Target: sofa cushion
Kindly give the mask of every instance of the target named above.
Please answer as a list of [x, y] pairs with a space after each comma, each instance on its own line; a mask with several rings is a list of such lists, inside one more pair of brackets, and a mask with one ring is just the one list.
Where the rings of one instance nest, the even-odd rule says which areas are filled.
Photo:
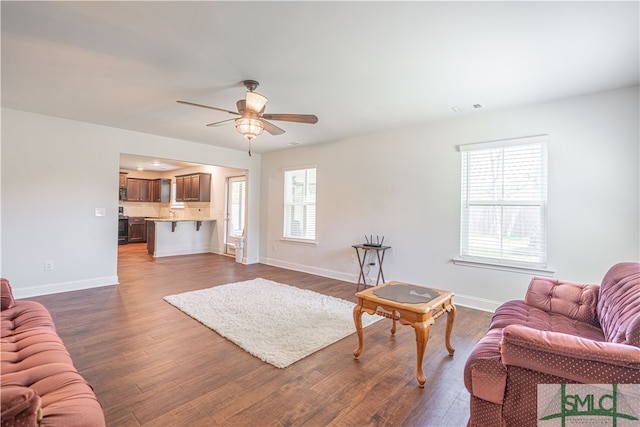
[[8, 309], [14, 306], [15, 302], [10, 284], [8, 280], [4, 278], [0, 278], [0, 310]]
[[598, 298], [599, 286], [595, 285], [589, 285], [566, 282], [555, 279], [535, 277], [531, 281], [525, 297], [525, 302], [530, 305], [547, 312], [563, 315], [573, 319], [592, 324], [597, 325], [597, 315], [596, 311]]
[[601, 330], [595, 325], [585, 322], [567, 317], [563, 315], [545, 311], [527, 304], [521, 300], [513, 300], [505, 303], [496, 310], [493, 317], [490, 325], [490, 329], [501, 329], [511, 325], [522, 325], [536, 330], [563, 333], [571, 335], [590, 339], [598, 341], [604, 341], [604, 336]]
[[640, 347], [640, 263], [630, 262], [615, 264], [603, 278], [598, 299], [597, 312], [605, 338], [608, 342], [626, 344]]

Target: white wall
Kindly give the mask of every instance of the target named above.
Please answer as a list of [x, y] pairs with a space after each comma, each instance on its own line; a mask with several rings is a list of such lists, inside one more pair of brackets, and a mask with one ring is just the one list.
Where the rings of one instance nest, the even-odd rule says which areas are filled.
[[[460, 156], [457, 145], [549, 133], [549, 263], [560, 279], [598, 284], [609, 267], [616, 262], [640, 260], [639, 91], [638, 86], [629, 88], [503, 111], [479, 113], [389, 133], [364, 136], [322, 145], [295, 148], [262, 155], [261, 262], [356, 282], [359, 269], [353, 261], [354, 250], [350, 245], [364, 242], [364, 234], [385, 235], [385, 244], [392, 246], [384, 262], [385, 278], [450, 289], [456, 293], [458, 303], [488, 309], [506, 300], [522, 298], [531, 276], [527, 274], [452, 265], [451, 259], [459, 252]], [[317, 164], [317, 247], [282, 242], [283, 167]]]
[[[126, 153], [230, 167], [248, 170], [248, 185], [249, 191], [246, 244], [247, 262], [255, 262], [258, 258], [260, 177], [260, 155], [247, 156], [246, 152], [225, 149], [189, 142], [2, 108], [1, 235], [1, 276], [9, 278], [17, 298], [117, 283], [117, 194], [120, 153]], [[106, 216], [97, 218], [94, 214], [94, 208], [106, 208]], [[54, 271], [44, 271], [45, 260], [54, 260]]]
[[[549, 261], [561, 279], [598, 283], [610, 265], [621, 260], [640, 260], [639, 107], [636, 87], [522, 108], [476, 114], [398, 131], [248, 157], [245, 151], [237, 151], [2, 108], [1, 182], [1, 275], [10, 279], [18, 297], [113, 284], [117, 279], [117, 191], [120, 153], [160, 157], [248, 170], [247, 263], [262, 262], [356, 282], [358, 270], [351, 245], [362, 242], [363, 234], [383, 234], [391, 248], [384, 263], [386, 279], [420, 283], [455, 290], [457, 302], [490, 309], [502, 301], [522, 297], [530, 277], [524, 274], [457, 266], [449, 262], [458, 252], [459, 228], [459, 144], [549, 133]], [[318, 165], [318, 247], [290, 245], [279, 240], [282, 233], [282, 167], [310, 164]], [[94, 208], [105, 207], [107, 217], [95, 217]], [[45, 260], [54, 260], [54, 271], [44, 272]]]

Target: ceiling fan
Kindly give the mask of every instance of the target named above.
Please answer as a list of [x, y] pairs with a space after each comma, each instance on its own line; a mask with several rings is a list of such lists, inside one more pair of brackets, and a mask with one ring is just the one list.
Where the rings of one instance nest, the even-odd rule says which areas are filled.
[[[234, 121], [236, 126], [237, 131], [247, 138], [249, 142], [265, 130], [272, 135], [279, 135], [286, 132], [282, 129], [266, 120], [284, 121], [300, 123], [315, 124], [318, 120], [317, 116], [308, 114], [265, 114], [264, 112], [268, 99], [262, 95], [254, 92], [259, 84], [256, 80], [245, 80], [241, 83], [247, 88], [245, 99], [238, 100], [236, 104], [237, 112], [221, 108], [185, 101], [177, 100], [178, 103], [216, 110], [239, 116], [238, 118], [228, 119], [208, 124], [206, 126], [220, 126]], [[251, 155], [250, 146], [249, 144], [249, 155]]]

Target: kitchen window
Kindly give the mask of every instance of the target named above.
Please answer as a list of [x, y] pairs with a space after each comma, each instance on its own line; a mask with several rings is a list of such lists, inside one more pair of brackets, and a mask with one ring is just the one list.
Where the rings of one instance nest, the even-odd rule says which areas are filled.
[[178, 202], [176, 199], [177, 192], [175, 191], [177, 190], [176, 185], [177, 187], [176, 182], [175, 177], [172, 181], [171, 188], [171, 196], [170, 201], [171, 201], [170, 205], [171, 209], [184, 209], [185, 206], [183, 201]]
[[461, 156], [461, 207], [460, 258], [453, 260], [457, 264], [476, 265], [539, 272], [548, 272], [547, 267], [547, 153], [548, 135], [464, 145], [460, 146]]
[[288, 169], [284, 171], [284, 217], [283, 238], [286, 240], [296, 240], [306, 242], [315, 242], [316, 234], [316, 166], [292, 169]]

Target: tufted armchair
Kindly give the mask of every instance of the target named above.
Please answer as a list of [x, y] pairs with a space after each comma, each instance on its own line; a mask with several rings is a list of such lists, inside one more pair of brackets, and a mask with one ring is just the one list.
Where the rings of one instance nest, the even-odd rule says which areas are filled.
[[533, 278], [524, 299], [506, 302], [496, 310], [486, 334], [477, 344], [467, 360], [464, 373], [465, 386], [471, 395], [469, 426], [537, 426], [537, 385], [571, 383], [598, 384], [640, 384], [640, 263], [627, 262], [614, 265], [606, 274], [600, 286], [570, 283], [546, 278]]

